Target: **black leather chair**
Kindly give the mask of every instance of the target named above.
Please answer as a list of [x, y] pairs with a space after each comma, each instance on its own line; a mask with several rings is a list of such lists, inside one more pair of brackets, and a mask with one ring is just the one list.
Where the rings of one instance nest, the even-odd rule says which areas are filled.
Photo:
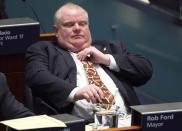
[[42, 99], [38, 97], [33, 95], [32, 92], [31, 88], [30, 88], [27, 86], [25, 86], [24, 95], [25, 93], [25, 106], [30, 109], [36, 114], [39, 115], [43, 114], [52, 115], [59, 114], [58, 111], [51, 106], [43, 100]]

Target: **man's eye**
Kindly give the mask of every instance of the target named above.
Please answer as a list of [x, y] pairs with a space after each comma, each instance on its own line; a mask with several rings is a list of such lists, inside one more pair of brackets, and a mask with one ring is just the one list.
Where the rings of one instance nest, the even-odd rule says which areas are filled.
[[78, 23], [80, 24], [78, 25], [82, 26], [86, 26], [88, 23], [85, 21], [83, 21]]
[[76, 24], [77, 24], [82, 27], [86, 26], [87, 24], [88, 26], [88, 22], [86, 21], [81, 21], [77, 23], [73, 22], [67, 22], [62, 24], [63, 27], [70, 28], [74, 26]]
[[64, 23], [63, 26], [66, 27], [70, 27], [74, 26], [74, 23], [70, 22], [66, 23]]

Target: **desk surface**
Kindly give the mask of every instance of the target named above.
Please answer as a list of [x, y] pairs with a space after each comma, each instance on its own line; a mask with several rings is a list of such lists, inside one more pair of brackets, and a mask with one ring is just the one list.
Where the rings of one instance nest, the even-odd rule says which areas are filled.
[[86, 125], [86, 126], [85, 130], [88, 131], [140, 131], [141, 127], [137, 126], [124, 127], [120, 128], [116, 128], [102, 129], [97, 129], [93, 130], [92, 126]]

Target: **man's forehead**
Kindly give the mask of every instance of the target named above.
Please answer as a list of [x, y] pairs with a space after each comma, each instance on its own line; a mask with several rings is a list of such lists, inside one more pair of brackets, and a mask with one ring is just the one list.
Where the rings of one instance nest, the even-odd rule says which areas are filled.
[[60, 12], [59, 10], [57, 15], [60, 16], [61, 20], [64, 16], [64, 19], [66, 17], [70, 17], [70, 18], [75, 16], [76, 17], [83, 17], [84, 19], [84, 17], [88, 19], [88, 15], [86, 11], [81, 8], [63, 8], [65, 9], [61, 9]]
[[69, 21], [88, 21], [88, 17], [82, 13], [81, 14], [77, 13], [66, 13], [68, 14], [64, 14], [61, 16], [61, 20], [62, 22]]

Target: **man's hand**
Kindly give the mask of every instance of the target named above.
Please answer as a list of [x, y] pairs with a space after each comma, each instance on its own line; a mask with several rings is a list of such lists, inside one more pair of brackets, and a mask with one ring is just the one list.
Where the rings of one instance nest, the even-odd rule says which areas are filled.
[[105, 54], [100, 51], [94, 47], [92, 46], [88, 48], [86, 48], [83, 50], [77, 53], [77, 58], [81, 61], [82, 61], [89, 57], [89, 58], [91, 61], [92, 62], [96, 64], [103, 64], [107, 66], [110, 65], [110, 61], [109, 56], [108, 54]]
[[102, 99], [104, 98], [104, 95], [101, 89], [93, 84], [89, 85], [80, 89], [75, 93], [74, 100], [80, 100], [85, 99], [89, 102], [91, 101], [93, 103], [102, 103]]

